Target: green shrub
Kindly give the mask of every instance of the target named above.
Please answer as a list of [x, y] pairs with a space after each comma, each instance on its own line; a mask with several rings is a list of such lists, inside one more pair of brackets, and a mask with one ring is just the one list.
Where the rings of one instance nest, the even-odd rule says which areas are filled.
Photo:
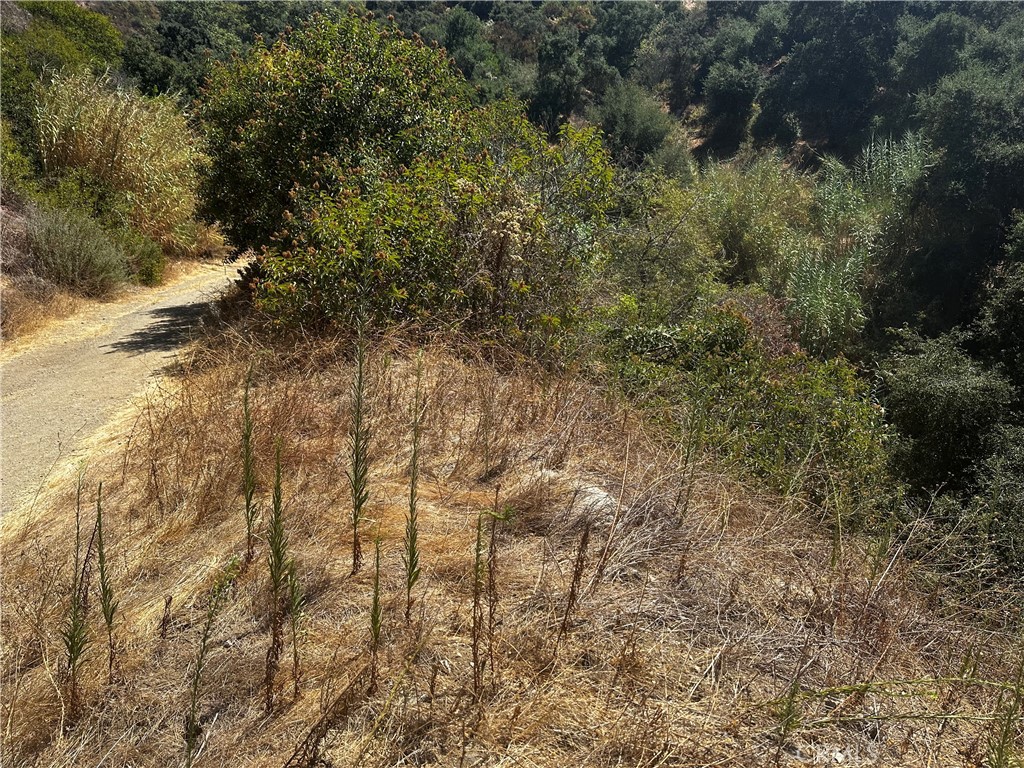
[[81, 71], [56, 74], [40, 93], [38, 112], [39, 147], [44, 169], [49, 174], [57, 177], [73, 172], [86, 172], [93, 183], [118, 199], [109, 206], [125, 211], [125, 222], [167, 248], [187, 250], [191, 245], [181, 235], [196, 214], [198, 178], [204, 159], [196, 139], [174, 102], [164, 97], [146, 98], [127, 88], [115, 86], [109, 76], [96, 77]]
[[710, 164], [686, 186], [671, 182], [652, 183], [646, 199], [637, 204], [636, 221], [617, 238], [613, 264], [625, 284], [641, 298], [648, 314], [661, 313], [664, 321], [675, 322], [687, 313], [690, 304], [711, 282], [762, 283], [774, 295], [788, 298], [786, 270], [790, 251], [811, 225], [812, 180], [784, 168], [779, 159], [766, 154], [746, 166], [727, 164]]
[[777, 345], [759, 327], [744, 304], [758, 306], [741, 295], [736, 301], [724, 298], [715, 303], [698, 302], [686, 320], [671, 327], [639, 327], [613, 336], [610, 348], [620, 380], [640, 400], [688, 413], [682, 423], [703, 425], [697, 438], [708, 454], [766, 480], [777, 492], [799, 495], [824, 506], [840, 504], [866, 515], [887, 497], [885, 433], [881, 409], [872, 401], [868, 388], [851, 365], [841, 359], [822, 362]]
[[248, 55], [215, 67], [200, 108], [213, 162], [207, 186], [212, 214], [225, 223], [232, 240], [243, 247], [268, 244], [291, 205], [290, 194], [295, 186], [312, 189], [327, 165], [342, 170], [358, 188], [361, 172], [400, 172], [423, 153], [438, 152], [452, 141], [449, 116], [458, 107], [468, 105], [464, 84], [443, 54], [393, 29], [384, 29], [354, 14], [336, 22], [317, 15], [298, 30], [271, 45], [257, 44]]
[[608, 88], [599, 107], [595, 109], [592, 119], [599, 124], [608, 138], [609, 145], [620, 156], [627, 155], [639, 160], [658, 149], [673, 128], [674, 121], [663, 109], [661, 104], [641, 87], [628, 81], [621, 81]]
[[107, 16], [72, 3], [62, 2], [58, 0], [34, 0], [20, 4], [33, 15], [35, 25], [51, 24], [72, 42], [87, 58], [114, 68], [119, 64], [123, 45], [121, 35]]
[[948, 335], [930, 340], [911, 337], [905, 339], [903, 347], [886, 361], [881, 372], [882, 396], [890, 421], [900, 432], [892, 454], [900, 473], [917, 488], [927, 492], [941, 488], [956, 491], [972, 485], [975, 464], [984, 458], [986, 444], [994, 427], [1017, 400], [1012, 384], [996, 371], [969, 357], [961, 348], [956, 337]]
[[787, 168], [779, 158], [765, 154], [745, 163], [709, 164], [686, 186], [669, 181], [653, 182], [641, 178], [639, 185], [647, 184], [647, 210], [635, 203], [631, 226], [622, 230], [613, 266], [632, 292], [642, 299], [648, 315], [662, 313], [661, 321], [675, 322], [711, 281], [758, 285], [784, 304], [789, 320], [797, 328], [802, 346], [816, 355], [827, 356], [855, 348], [868, 317], [867, 307], [881, 284], [898, 274], [921, 221], [914, 211], [915, 195], [927, 171], [930, 155], [926, 145], [911, 134], [901, 141], [873, 142], [850, 168], [828, 158], [816, 175], [802, 175]]
[[[1002, 366], [1007, 375], [1017, 387], [1024, 386], [1024, 262], [1008, 262], [1000, 265], [994, 272], [987, 289], [984, 303], [977, 324], [977, 335], [981, 349], [987, 359]], [[1020, 249], [1024, 255], [1024, 217], [1018, 216], [1021, 241]]]
[[0, 120], [0, 168], [2, 168], [2, 177], [0, 177], [0, 194], [5, 197], [12, 192], [16, 194], [24, 191], [26, 183], [34, 176], [31, 162], [11, 133], [7, 120]]
[[976, 501], [981, 502], [990, 544], [1003, 563], [1017, 575], [1024, 573], [1024, 428], [1004, 426], [996, 430], [991, 443], [991, 453], [980, 468], [981, 482]]
[[763, 77], [757, 65], [745, 59], [736, 64], [718, 60], [711, 66], [704, 84], [705, 97], [708, 117], [711, 127], [711, 137], [714, 142], [737, 145], [744, 137], [755, 99], [761, 89]]
[[511, 105], [502, 104], [458, 116], [460, 143], [443, 154], [418, 157], [404, 171], [377, 176], [362, 172], [362, 188], [340, 172], [319, 182], [321, 188], [301, 191], [281, 238], [266, 264], [270, 279], [263, 285], [263, 306], [288, 322], [328, 322], [365, 314], [383, 323], [410, 319], [430, 323], [465, 322], [470, 329], [501, 332], [508, 338], [549, 348], [581, 313], [589, 272], [600, 255], [600, 233], [610, 194], [611, 168], [596, 131], [565, 128], [554, 146]]
[[126, 268], [129, 275], [143, 285], [150, 286], [158, 285], [162, 282], [167, 262], [167, 258], [159, 243], [129, 227], [116, 232], [116, 238], [124, 251], [126, 262]]
[[35, 272], [57, 284], [89, 296], [101, 296], [110, 292], [126, 278], [126, 259], [122, 249], [97, 222], [85, 215], [71, 211], [56, 209], [35, 209], [28, 220], [27, 239]]
[[311, 326], [365, 319], [385, 323], [409, 320], [440, 324], [466, 322], [471, 329], [497, 330], [511, 338], [548, 349], [580, 312], [589, 270], [601, 254], [599, 235], [610, 196], [611, 168], [596, 131], [565, 128], [555, 146], [524, 118], [520, 106], [504, 103], [472, 110], [464, 96], [464, 83], [438, 53], [353, 15], [338, 23], [319, 18], [269, 48], [256, 48], [249, 57], [217, 69], [203, 113], [214, 158], [211, 188], [216, 208], [240, 242], [269, 244], [259, 295], [261, 306], [281, 322]]
[[712, 305], [704, 311], [689, 318], [687, 322], [675, 326], [641, 327], [633, 330], [623, 336], [627, 353], [655, 363], [668, 364], [692, 371], [700, 367], [710, 356], [727, 357], [740, 355], [749, 339], [749, 323], [743, 315], [730, 306]]
[[696, 164], [689, 150], [689, 134], [677, 125], [664, 138], [658, 147], [648, 155], [645, 161], [646, 167], [656, 169], [667, 177], [685, 185], [692, 182], [697, 172]]

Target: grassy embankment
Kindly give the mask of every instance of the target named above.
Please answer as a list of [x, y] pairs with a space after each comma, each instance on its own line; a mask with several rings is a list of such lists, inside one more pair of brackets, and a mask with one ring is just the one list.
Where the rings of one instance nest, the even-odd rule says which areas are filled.
[[[352, 574], [351, 416], [353, 371], [346, 344], [319, 342], [286, 352], [223, 337], [200, 348], [165, 395], [142, 406], [126, 447], [91, 463], [82, 483], [79, 571], [91, 585], [83, 611], [86, 641], [75, 678], [77, 702], [70, 701], [67, 639], [72, 623], [76, 488], [64, 489], [37, 517], [3, 521], [4, 759], [15, 765], [135, 764], [312, 765], [317, 755], [333, 764], [796, 765], [807, 759], [877, 765], [996, 765], [1016, 735], [1020, 698], [1016, 641], [998, 593], [954, 595], [939, 576], [901, 557], [910, 541], [830, 537], [805, 505], [744, 486], [702, 465], [692, 472], [637, 411], [580, 379], [459, 356], [438, 345], [417, 352], [396, 342], [376, 341], [367, 360], [364, 395], [370, 440], [367, 505], [358, 526], [365, 556], [359, 573]], [[278, 559], [299, 599], [271, 602], [268, 541], [277, 445], [281, 456]], [[256, 514], [254, 557], [247, 563], [242, 437], [245, 382], [248, 376]], [[407, 621], [412, 417], [420, 401], [416, 496], [418, 577]], [[106, 580], [116, 602], [108, 651], [92, 532], [101, 480]]]

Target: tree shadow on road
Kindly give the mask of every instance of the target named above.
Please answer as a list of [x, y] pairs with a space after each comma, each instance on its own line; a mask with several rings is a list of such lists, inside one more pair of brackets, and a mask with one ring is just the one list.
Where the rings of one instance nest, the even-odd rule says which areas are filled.
[[135, 355], [156, 352], [172, 352], [182, 347], [192, 339], [194, 329], [200, 325], [209, 308], [208, 302], [201, 301], [193, 303], [150, 310], [147, 315], [155, 319], [151, 323], [120, 340], [105, 346], [108, 352], [119, 352]]

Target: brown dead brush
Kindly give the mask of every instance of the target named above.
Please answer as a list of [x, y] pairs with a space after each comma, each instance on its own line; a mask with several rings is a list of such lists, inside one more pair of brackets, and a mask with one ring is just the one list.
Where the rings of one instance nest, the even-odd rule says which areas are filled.
[[[1009, 599], [935, 592], [931, 573], [903, 557], [906, 539], [884, 544], [848, 539], [834, 568], [832, 539], [807, 509], [731, 481], [698, 464], [680, 469], [679, 452], [635, 414], [581, 380], [426, 347], [419, 362], [404, 343], [378, 339], [371, 347], [366, 391], [373, 432], [365, 524], [381, 540], [381, 567], [353, 575], [339, 531], [350, 530], [351, 500], [345, 464], [352, 368], [350, 342], [296, 344], [282, 353], [224, 337], [198, 352], [179, 379], [142, 406], [126, 453], [92, 463], [91, 476], [104, 479], [104, 525], [117, 550], [108, 563], [119, 588], [118, 675], [107, 685], [106, 659], [96, 652], [82, 663], [80, 713], [71, 729], [60, 731], [60, 607], [67, 599], [74, 531], [73, 494], [32, 519], [4, 520], [0, 618], [4, 765], [172, 765], [185, 753], [181, 727], [212, 585], [223, 562], [246, 555], [239, 428], [249, 367], [257, 496], [266, 505], [279, 435], [290, 554], [303, 565], [302, 697], [283, 698], [270, 716], [265, 714], [266, 584], [260, 568], [241, 570], [208, 638], [201, 695], [195, 709], [195, 765], [532, 765], [536, 766], [799, 765], [971, 766], [982, 762], [994, 727], [1016, 738], [1009, 696], [1016, 678], [1015, 619]], [[421, 405], [417, 492], [418, 595], [408, 622], [394, 620], [407, 605], [407, 569], [402, 560], [409, 506], [410, 408], [418, 397]], [[477, 543], [478, 520], [502, 514], [494, 549]], [[679, 516], [680, 471], [692, 485], [686, 516]], [[374, 611], [386, 618], [370, 640], [366, 631]], [[474, 664], [473, 627], [483, 634]], [[372, 691], [368, 664], [376, 656]]]

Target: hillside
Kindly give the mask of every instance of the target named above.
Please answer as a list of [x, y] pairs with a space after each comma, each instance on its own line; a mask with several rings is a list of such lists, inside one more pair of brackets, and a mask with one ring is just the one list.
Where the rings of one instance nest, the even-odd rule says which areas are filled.
[[[196, 694], [196, 765], [397, 765], [617, 765], [712, 764], [976, 765], [1011, 723], [1019, 698], [998, 683], [1015, 678], [1015, 637], [995, 591], [962, 602], [902, 556], [912, 540], [829, 536], [797, 501], [754, 492], [703, 465], [680, 472], [681, 457], [646, 427], [640, 414], [570, 376], [540, 376], [530, 367], [501, 372], [485, 360], [466, 361], [437, 346], [420, 352], [375, 343], [366, 368], [371, 456], [361, 571], [352, 576], [350, 501], [345, 474], [352, 368], [336, 347], [301, 348], [286, 354], [223, 341], [188, 367], [171, 394], [141, 410], [124, 452], [92, 460], [82, 480], [83, 531], [91, 530], [98, 484], [102, 481], [106, 567], [117, 596], [111, 668], [95, 594], [74, 712], [56, 676], [63, 593], [74, 557], [74, 488], [61, 492], [45, 515], [4, 523], [5, 758], [18, 765], [175, 764], [184, 758], [183, 730], [204, 632], [207, 646]], [[275, 678], [272, 714], [265, 710], [268, 542], [260, 535], [252, 563], [245, 564], [244, 502], [239, 492], [243, 381], [249, 375], [260, 522], [270, 517], [275, 445], [280, 445], [283, 519], [302, 599], [296, 634], [288, 629]], [[408, 620], [402, 554], [410, 485], [411, 421], [418, 365], [422, 365], [418, 498], [420, 569]], [[376, 590], [375, 541], [379, 541], [380, 634], [374, 663], [371, 619]], [[228, 569], [225, 596], [209, 608]], [[244, 358], [264, 361], [247, 375]]]
[[[193, 342], [128, 420], [109, 424], [79, 473], [0, 522], [3, 761], [16, 765], [205, 765], [1018, 766], [1024, 754], [1024, 592], [1024, 90], [1024, 10], [1008, 3], [237, 3], [20, 3], [2, 21], [3, 336], [148, 285], [199, 259], [245, 259]], [[73, 362], [56, 356], [47, 399], [72, 402]]]

